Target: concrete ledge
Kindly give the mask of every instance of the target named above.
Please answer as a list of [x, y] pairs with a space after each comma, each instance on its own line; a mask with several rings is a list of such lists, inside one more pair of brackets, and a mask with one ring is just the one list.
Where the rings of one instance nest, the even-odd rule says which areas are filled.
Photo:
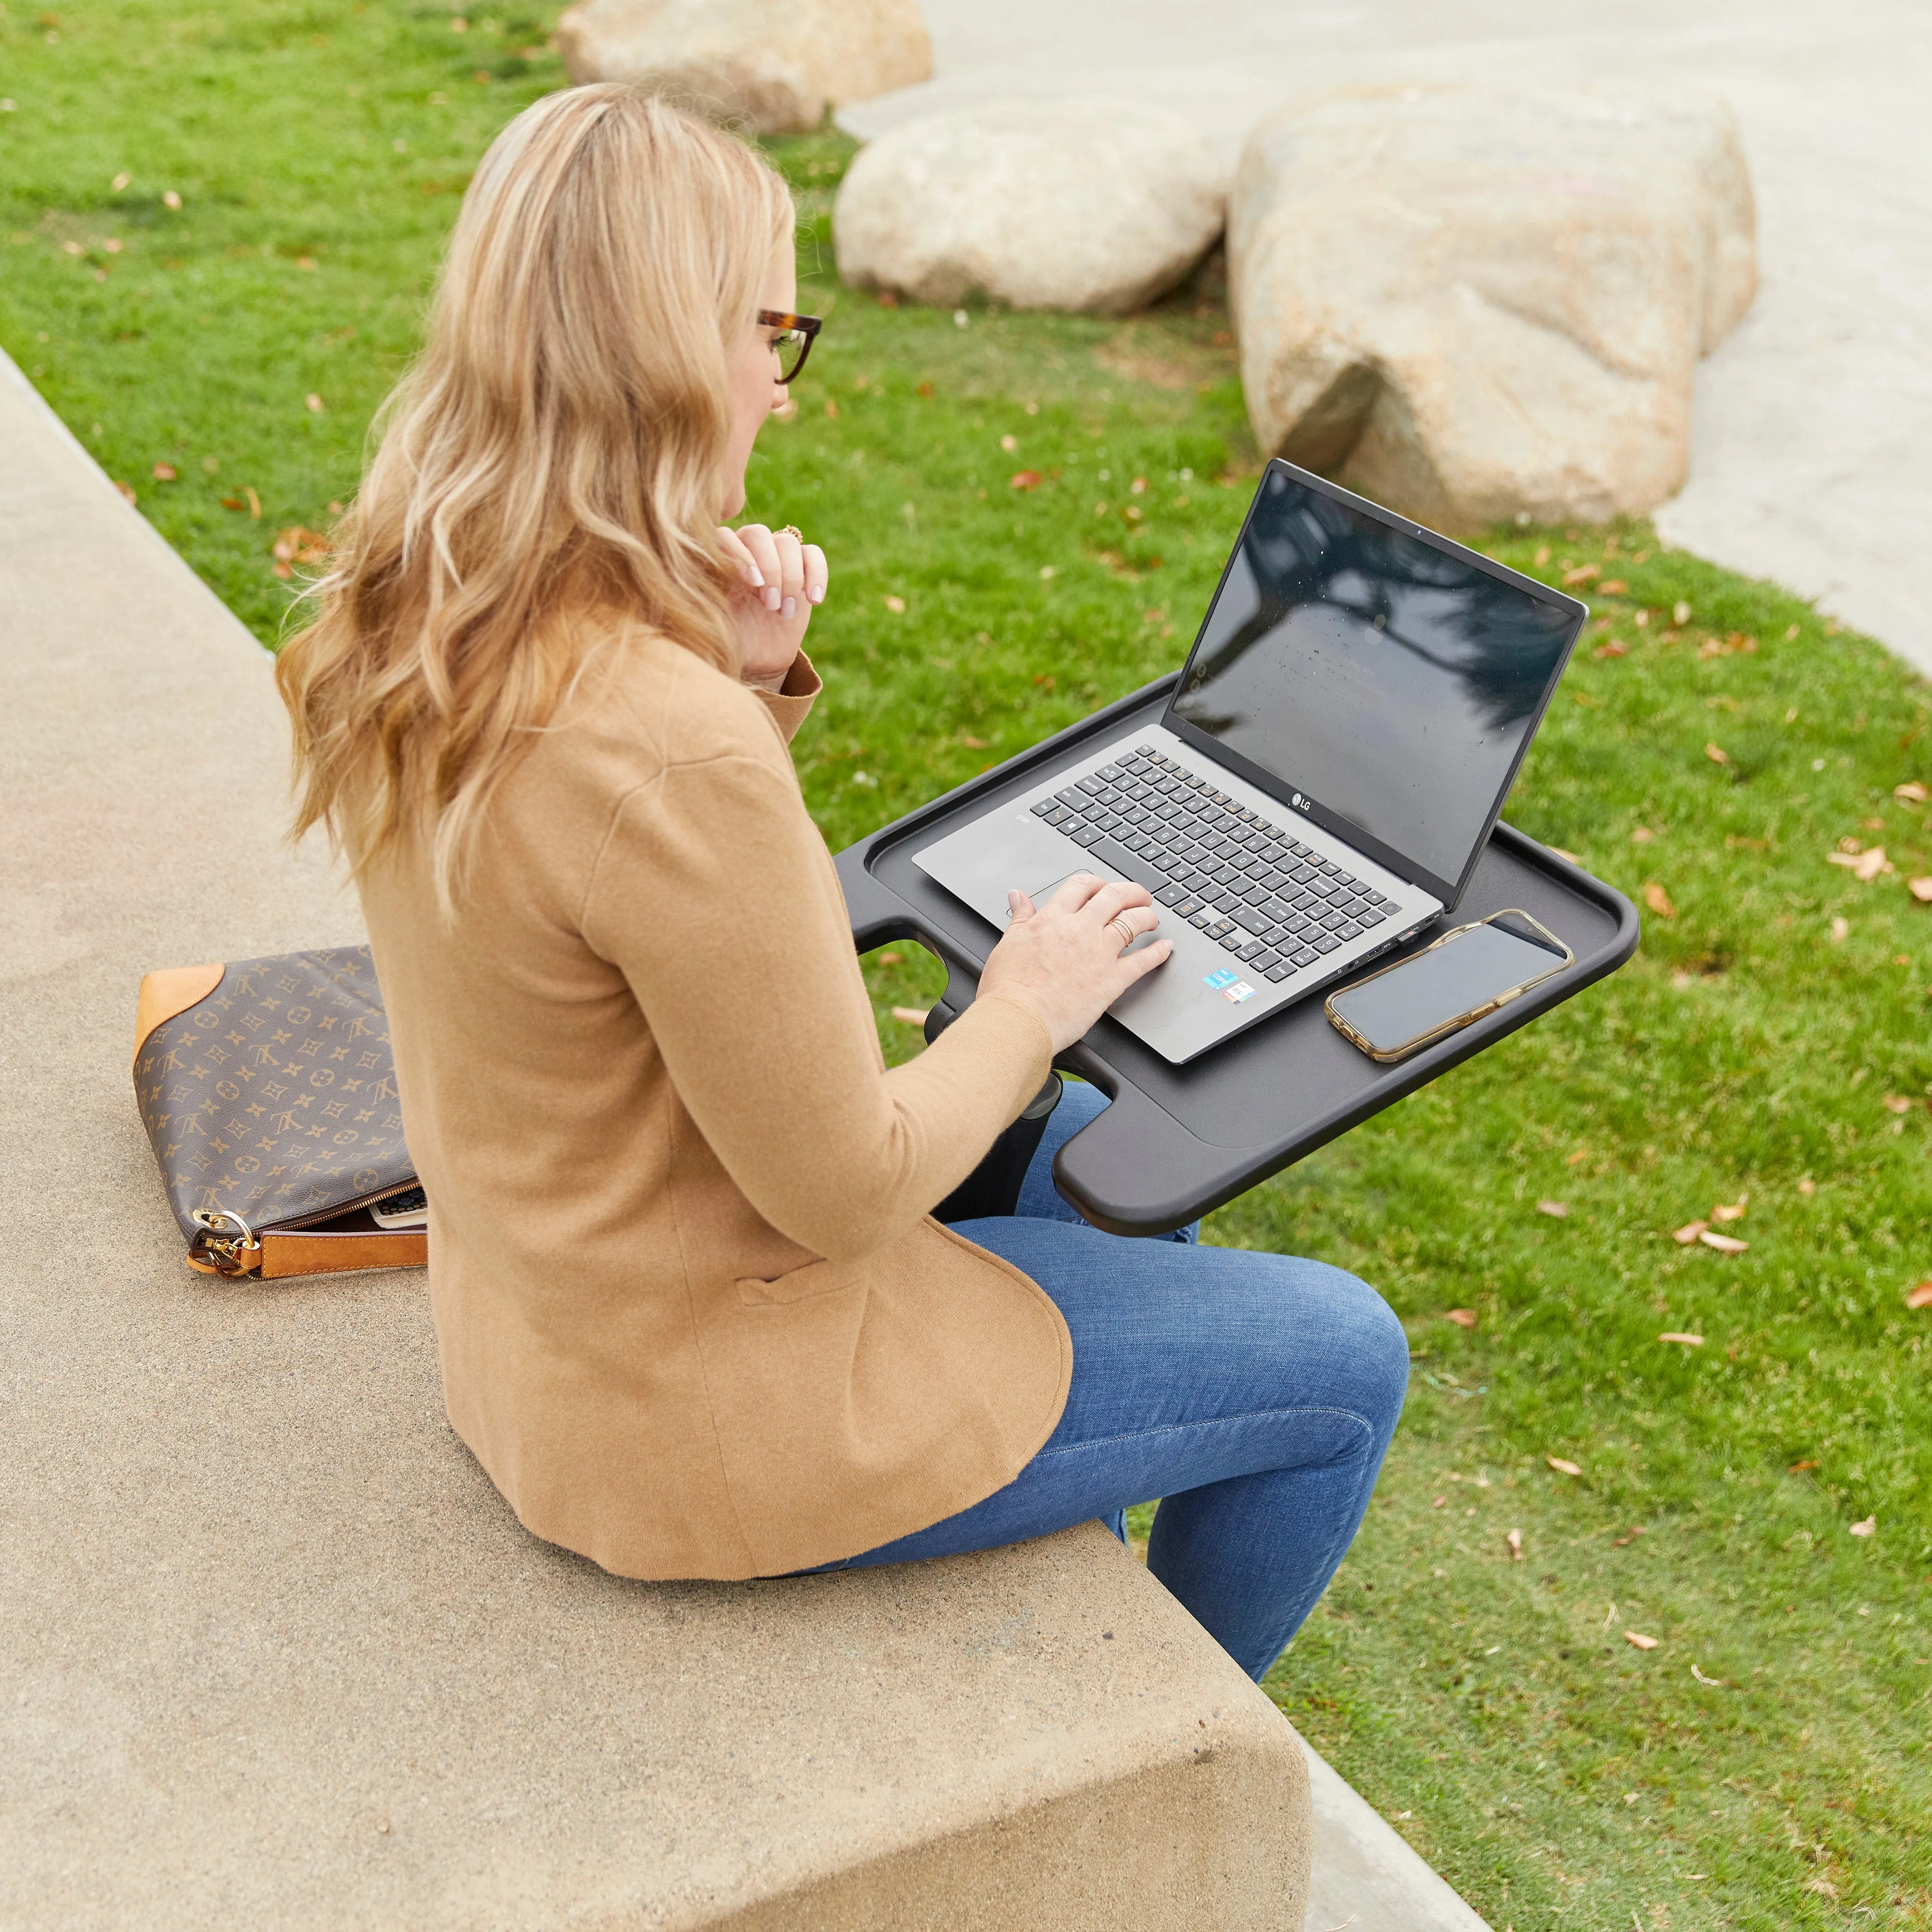
[[265, 654], [106, 482], [0, 358], [0, 781], [8, 835], [0, 843], [0, 1208], [8, 1236], [0, 1268], [0, 1923], [23, 1927], [618, 1927], [1298, 1929], [1309, 1862], [1305, 1760], [1286, 1720], [1118, 1544], [1094, 1526], [1010, 1550], [913, 1568], [742, 1586], [643, 1586], [615, 1580], [524, 1534], [444, 1423], [423, 1278], [414, 1274], [236, 1288], [187, 1270], [132, 1106], [129, 1064], [136, 982], [146, 968], [354, 940], [358, 922], [318, 855], [284, 850], [284, 735]]

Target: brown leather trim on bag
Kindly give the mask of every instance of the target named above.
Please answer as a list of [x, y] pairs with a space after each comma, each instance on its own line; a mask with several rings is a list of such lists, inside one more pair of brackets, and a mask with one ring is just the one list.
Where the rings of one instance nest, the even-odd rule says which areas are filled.
[[263, 1232], [260, 1277], [265, 1280], [296, 1276], [427, 1266], [427, 1231], [416, 1229], [329, 1233], [308, 1231]]
[[197, 1005], [219, 987], [226, 972], [225, 964], [218, 962], [194, 966], [154, 970], [143, 976], [140, 986], [134, 1057], [138, 1060], [142, 1046], [155, 1028]]

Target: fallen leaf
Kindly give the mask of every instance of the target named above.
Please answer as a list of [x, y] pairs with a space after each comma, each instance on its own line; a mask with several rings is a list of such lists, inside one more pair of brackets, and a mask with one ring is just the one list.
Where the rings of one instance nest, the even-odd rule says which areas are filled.
[[315, 392], [310, 392], [304, 397], [304, 406], [311, 413], [321, 413], [324, 408], [324, 404], [320, 394]]
[[1672, 606], [1672, 620], [1676, 626], [1681, 627], [1689, 623], [1693, 614], [1693, 607], [1688, 602], [1679, 601]]
[[133, 178], [130, 172], [123, 170], [114, 176], [110, 184], [111, 191], [118, 193], [124, 190], [130, 184]]
[[1904, 782], [1894, 788], [1894, 797], [1904, 801], [1922, 803], [1932, 798], [1932, 794], [1924, 784], [1915, 780]]
[[1818, 1468], [1822, 1466], [1816, 1459], [1805, 1459], [1789, 1466], [1787, 1473], [1799, 1473]]
[[1708, 1688], [1723, 1688], [1722, 1681], [1707, 1676], [1694, 1663], [1691, 1667], [1691, 1673], [1696, 1682]]
[[1874, 846], [1858, 857], [1852, 869], [1856, 878], [1864, 882], [1868, 882], [1877, 877], [1887, 866], [1886, 855], [1883, 846]]
[[152, 475], [157, 481], [171, 482], [178, 480], [178, 472], [174, 466], [167, 463], [158, 461], [152, 466]]
[[1659, 1646], [1659, 1640], [1652, 1636], [1630, 1630], [1626, 1630], [1624, 1633], [1625, 1639], [1632, 1646], [1644, 1651], [1652, 1650]]
[[299, 271], [315, 272], [318, 266], [315, 257], [304, 255], [296, 257], [296, 265]]
[[1599, 660], [1622, 658], [1628, 655], [1628, 646], [1620, 640], [1612, 639], [1597, 647], [1592, 655]]
[[1649, 828], [1640, 825], [1634, 828], [1630, 834], [1630, 842], [1639, 844], [1645, 844], [1653, 842], [1657, 835]]
[[1566, 1166], [1572, 1167], [1578, 1166], [1588, 1158], [1589, 1150], [1586, 1148], [1578, 1148], [1566, 1160]]
[[1622, 596], [1628, 594], [1628, 586], [1625, 580], [1616, 578], [1603, 580], [1597, 586], [1599, 594], [1607, 596]]
[[1932, 1280], [1921, 1282], [1906, 1292], [1905, 1297], [1906, 1306], [1914, 1310], [1932, 1306]]
[[138, 502], [137, 494], [133, 486], [124, 481], [116, 479], [113, 485], [130, 505]]
[[1913, 878], [1907, 880], [1907, 889], [1914, 898], [1922, 903], [1932, 903], [1932, 876]]
[[1042, 580], [1049, 580], [1057, 574], [1056, 567], [1051, 565], [1040, 566], [1039, 574]]
[[1144, 494], [1148, 488], [1147, 479], [1143, 476], [1136, 476], [1131, 481], [1130, 494], [1137, 495]]
[[162, 199], [164, 205], [172, 212], [179, 212], [182, 206], [182, 199], [176, 190], [170, 189], [164, 191]]
[[1664, 1331], [1656, 1337], [1660, 1343], [1677, 1344], [1702, 1348], [1706, 1340], [1702, 1336], [1684, 1331]]
[[1580, 1466], [1573, 1461], [1553, 1456], [1546, 1455], [1546, 1460], [1550, 1467], [1556, 1472], [1568, 1476], [1580, 1476], [1582, 1472]]
[[1882, 1104], [1886, 1110], [1895, 1114], [1904, 1114], [1912, 1111], [1917, 1103], [1910, 1097], [1888, 1093], [1882, 1097]]
[[1677, 910], [1665, 890], [1660, 883], [1653, 880], [1647, 883], [1642, 890], [1646, 906], [1658, 916], [1669, 920], [1677, 916]]
[[244, 493], [252, 519], [259, 520], [261, 514], [261, 507], [259, 496], [253, 487], [244, 487]]
[[1010, 479], [1010, 487], [1016, 490], [1030, 490], [1037, 487], [1042, 480], [1040, 472], [1030, 470], [1024, 470], [1014, 474]]
[[[1466, 1329], [1474, 1329], [1478, 1324], [1478, 1317], [1475, 1311], [1458, 1308], [1446, 1311], [1442, 1318]], [[1928, 1284], [1928, 1288], [1932, 1288], [1932, 1284]]]
[[1537, 1204], [1538, 1212], [1554, 1218], [1561, 1219], [1567, 1218], [1569, 1210], [1566, 1202], [1545, 1198]]
[[1505, 1540], [1513, 1561], [1522, 1561], [1523, 1554], [1522, 1533], [1519, 1528], [1513, 1528], [1508, 1532]]
[[877, 963], [882, 966], [896, 965], [903, 963], [904, 956], [898, 951], [888, 950], [880, 953]]
[[884, 598], [884, 606], [888, 611], [894, 614], [904, 614], [907, 608], [905, 599], [896, 595], [888, 593]]
[[1699, 1238], [1707, 1231], [1709, 1224], [1702, 1219], [1686, 1224], [1673, 1232], [1672, 1238], [1679, 1245], [1688, 1246], [1698, 1240]]
[[909, 1025], [923, 1027], [928, 1017], [928, 1010], [913, 1008], [902, 1006], [895, 1006], [890, 1009], [892, 1018]]
[[827, 398], [824, 403], [823, 410], [824, 416], [829, 419], [836, 419], [840, 415], [839, 406], [835, 398]]
[[1588, 583], [1600, 574], [1600, 566], [1593, 563], [1578, 566], [1564, 573], [1560, 579], [1564, 587], [1572, 587]]
[[1808, 1197], [1814, 1196], [1816, 1191], [1816, 1184], [1809, 1175], [1801, 1178], [1797, 1184], [1798, 1191], [1802, 1195]]
[[971, 748], [982, 749], [988, 748], [988, 742], [970, 734], [962, 731], [959, 735], [959, 740], [962, 745]]
[[230, 496], [220, 499], [221, 507], [231, 512], [241, 512], [248, 507], [242, 498]]
[[1804, 1888], [1807, 1892], [1820, 1894], [1834, 1901], [1840, 1896], [1838, 1888], [1826, 1878], [1819, 1875], [1809, 1880]]
[[1727, 753], [1714, 742], [1707, 742], [1705, 748], [1705, 754], [1709, 760], [1721, 766], [1728, 766], [1731, 762]]
[[1734, 1204], [1719, 1204], [1713, 1207], [1711, 1216], [1712, 1222], [1720, 1223], [1730, 1223], [1744, 1218], [1747, 1211], [1748, 1195], [1744, 1195]]
[[1830, 924], [1830, 938], [1833, 944], [1842, 943], [1848, 935], [1850, 929], [1849, 921], [1842, 916], [1834, 916]]
[[1002, 434], [1000, 439], [1000, 446], [1002, 451], [1007, 453], [1012, 453], [1016, 451], [1018, 446], [1017, 437], [1010, 434]]
[[1747, 1250], [1749, 1243], [1707, 1229], [1696, 1238], [1701, 1244], [1719, 1252], [1728, 1255], [1741, 1254]]
[[296, 525], [282, 530], [278, 535], [272, 547], [272, 554], [279, 564], [311, 565], [326, 562], [328, 555], [328, 539], [321, 534]]
[[1431, 1508], [1438, 1509], [1445, 1506], [1448, 1500], [1446, 1496], [1439, 1495], [1432, 1498]]
[[1875, 1535], [1876, 1524], [1875, 1514], [1850, 1526], [1850, 1534], [1867, 1539]]

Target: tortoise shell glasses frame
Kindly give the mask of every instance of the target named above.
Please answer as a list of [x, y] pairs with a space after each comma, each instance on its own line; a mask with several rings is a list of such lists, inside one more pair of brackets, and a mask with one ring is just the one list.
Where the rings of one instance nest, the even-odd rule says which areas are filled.
[[788, 386], [802, 370], [813, 344], [823, 326], [821, 317], [760, 309], [757, 315], [759, 325], [779, 332], [773, 338], [770, 346], [779, 361], [778, 383]]

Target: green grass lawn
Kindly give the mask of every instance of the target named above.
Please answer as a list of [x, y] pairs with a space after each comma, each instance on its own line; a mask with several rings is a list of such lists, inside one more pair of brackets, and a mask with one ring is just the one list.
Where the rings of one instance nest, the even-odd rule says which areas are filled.
[[[1932, 774], [1932, 696], [1915, 674], [1785, 593], [1669, 550], [1639, 526], [1507, 533], [1496, 554], [1551, 579], [1595, 563], [1594, 621], [1508, 812], [1636, 898], [1656, 888], [1642, 952], [1623, 972], [1216, 1216], [1211, 1238], [1333, 1259], [1376, 1284], [1408, 1323], [1417, 1369], [1408, 1412], [1364, 1537], [1269, 1688], [1297, 1723], [1498, 1928], [1932, 1926], [1931, 1316], [1904, 1298], [1931, 1269], [1931, 916], [1904, 882], [1932, 871], [1928, 808], [1894, 789]], [[560, 80], [542, 11], [230, 2], [220, 12], [8, 2], [0, 33], [0, 340], [160, 530], [266, 643], [286, 619], [277, 535], [322, 527], [353, 490], [367, 418], [409, 352], [440, 242], [482, 146], [511, 112]], [[848, 145], [829, 136], [777, 146], [806, 208], [806, 302], [831, 318], [789, 422], [768, 430], [754, 474], [752, 514], [805, 525], [832, 555], [835, 590], [812, 633], [828, 695], [797, 748], [811, 806], [836, 847], [1174, 664], [1189, 641], [1257, 471], [1214, 277], [1133, 323], [889, 308], [832, 284], [828, 209]], [[889, 1050], [903, 1058], [942, 975], [916, 948], [868, 962]], [[1733, 1256], [1671, 1235], [1739, 1202]], [[1827, 856], [1877, 845], [1891, 867], [1864, 881]]]

